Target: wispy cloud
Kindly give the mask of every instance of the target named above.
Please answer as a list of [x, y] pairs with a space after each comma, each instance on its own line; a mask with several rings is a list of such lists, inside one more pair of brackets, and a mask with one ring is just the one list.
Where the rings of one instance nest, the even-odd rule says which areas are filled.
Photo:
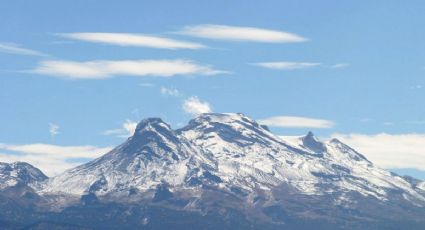
[[144, 87], [153, 87], [156, 85], [152, 83], [140, 83], [139, 86]]
[[138, 34], [122, 33], [66, 33], [64, 34], [58, 34], [59, 36], [71, 39], [91, 42], [109, 44], [113, 45], [126, 46], [147, 47], [165, 49], [198, 49], [207, 48], [203, 45], [198, 43], [189, 42], [160, 37], [147, 35]]
[[53, 137], [59, 134], [59, 127], [60, 129], [59, 125], [53, 123], [49, 123], [49, 132], [52, 137]]
[[315, 67], [321, 65], [321, 63], [305, 62], [261, 62], [259, 63], [254, 63], [254, 65], [270, 69], [283, 70], [292, 70], [310, 68]]
[[78, 160], [85, 159], [86, 161], [100, 156], [111, 150], [113, 147], [105, 147], [101, 148], [89, 145], [85, 146], [62, 146], [39, 143], [22, 145], [15, 145], [0, 143], [0, 150], [10, 152], [14, 154], [6, 153], [0, 153], [0, 161], [7, 162], [22, 161], [27, 162], [41, 169], [45, 173], [50, 176], [55, 175], [67, 169], [74, 167], [79, 164]]
[[31, 154], [46, 155], [54, 155], [58, 157], [71, 158], [97, 157], [110, 150], [112, 148], [106, 147], [108, 148], [100, 148], [93, 146], [88, 145], [86, 146], [62, 146], [46, 144], [41, 143], [21, 145], [12, 145], [8, 144], [0, 143], [0, 149], [23, 153]]
[[214, 75], [227, 73], [226, 71], [218, 70], [206, 65], [200, 65], [190, 60], [175, 59], [177, 60], [120, 60], [116, 61], [102, 60], [89, 61], [85, 62], [65, 61], [41, 61], [38, 66], [29, 72], [40, 74], [60, 77], [72, 79], [104, 79], [110, 77], [119, 75], [144, 77], [148, 76], [157, 77], [170, 77], [178, 75]]
[[161, 87], [160, 90], [161, 94], [166, 96], [170, 96], [177, 97], [181, 95], [180, 91], [174, 88]]
[[115, 129], [107, 130], [102, 133], [104, 135], [111, 135], [116, 136], [122, 138], [127, 138], [133, 135], [136, 129], [138, 123], [134, 121], [130, 120], [126, 120], [122, 125], [121, 128]]
[[416, 134], [412, 133], [406, 134], [393, 134], [381, 133], [373, 135], [359, 134], [333, 134], [332, 137], [336, 138], [349, 145], [366, 156], [370, 160], [380, 166], [386, 168], [413, 168], [421, 170], [425, 170], [425, 134]]
[[333, 121], [313, 118], [304, 117], [290, 116], [274, 116], [276, 117], [272, 117], [264, 119], [260, 119], [258, 122], [261, 124], [273, 127], [294, 128], [332, 128], [335, 124]]
[[205, 25], [186, 26], [182, 30], [176, 33], [192, 36], [204, 38], [221, 40], [240, 41], [260, 42], [271, 43], [305, 42], [307, 39], [299, 35], [282, 31], [251, 27], [243, 27], [224, 25], [205, 24]]
[[202, 101], [197, 97], [195, 96], [191, 97], [190, 97], [185, 100], [182, 107], [184, 111], [195, 116], [199, 114], [212, 112], [212, 110], [210, 105], [208, 102]]
[[20, 45], [12, 43], [4, 43], [0, 42], [0, 52], [12, 54], [30, 56], [37, 56], [44, 57], [48, 56], [48, 55], [38, 51], [21, 47]]
[[337, 69], [341, 69], [346, 68], [350, 66], [348, 63], [340, 63], [332, 65], [331, 64], [330, 68]]

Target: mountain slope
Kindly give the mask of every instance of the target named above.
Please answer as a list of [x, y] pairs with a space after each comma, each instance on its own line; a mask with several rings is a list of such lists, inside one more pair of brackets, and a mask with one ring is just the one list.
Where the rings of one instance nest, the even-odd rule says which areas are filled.
[[79, 195], [90, 192], [95, 192], [98, 194], [134, 188], [140, 190], [145, 190], [161, 183], [161, 181], [166, 181], [170, 183], [181, 183], [187, 170], [185, 166], [191, 154], [191, 147], [180, 141], [172, 129], [160, 119], [154, 118], [144, 120], [138, 124], [134, 136], [130, 138], [124, 143], [105, 155], [93, 161], [73, 169], [69, 170], [58, 176], [50, 179], [48, 185], [44, 188], [43, 192], [61, 192]]

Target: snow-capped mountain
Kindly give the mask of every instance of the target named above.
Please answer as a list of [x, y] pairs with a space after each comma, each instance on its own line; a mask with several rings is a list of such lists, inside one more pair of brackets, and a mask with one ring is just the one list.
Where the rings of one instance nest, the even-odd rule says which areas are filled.
[[364, 196], [371, 196], [381, 200], [388, 200], [390, 191], [397, 191], [407, 200], [423, 205], [425, 198], [413, 188], [411, 184], [402, 178], [375, 166], [362, 155], [336, 139], [321, 143], [311, 132], [302, 137], [280, 137], [273, 134], [265, 127], [241, 114], [203, 114], [189, 122], [187, 126], [178, 130], [172, 130], [169, 125], [157, 118], [144, 119], [137, 127], [135, 134], [124, 143], [100, 158], [68, 171], [47, 181], [41, 191], [45, 193], [68, 193], [74, 195], [81, 195], [92, 192], [98, 195], [132, 189], [143, 192], [165, 183], [172, 189], [188, 189], [207, 182], [211, 185], [228, 192], [238, 191], [242, 194], [248, 194], [260, 190], [267, 192], [280, 185], [287, 184], [303, 194], [318, 195], [338, 193], [342, 201], [345, 193], [356, 192]]
[[4, 163], [0, 162], [0, 190], [9, 187], [20, 185], [26, 185], [31, 184], [36, 182], [40, 182], [48, 178], [40, 170], [29, 164], [24, 162]]
[[[133, 136], [104, 156], [72, 169], [52, 178], [27, 181], [37, 197], [37, 206], [46, 222], [51, 220], [51, 216], [63, 218], [60, 227], [65, 222], [86, 221], [81, 212], [103, 221], [115, 215], [115, 221], [105, 222], [105, 229], [116, 225], [155, 229], [163, 229], [167, 226], [180, 226], [183, 230], [189, 226], [208, 229], [226, 228], [231, 229], [280, 229], [284, 227], [300, 229], [322, 228], [347, 229], [395, 229], [402, 224], [413, 229], [421, 229], [425, 224], [425, 182], [398, 176], [378, 167], [353, 149], [336, 139], [322, 142], [311, 133], [300, 137], [283, 137], [275, 135], [265, 126], [242, 114], [214, 114], [210, 113], [198, 116], [181, 129], [174, 130], [159, 118], [148, 118], [139, 123]], [[117, 209], [121, 209], [123, 214], [117, 214]], [[31, 217], [39, 222], [41, 217]], [[88, 222], [85, 226], [95, 226]]]

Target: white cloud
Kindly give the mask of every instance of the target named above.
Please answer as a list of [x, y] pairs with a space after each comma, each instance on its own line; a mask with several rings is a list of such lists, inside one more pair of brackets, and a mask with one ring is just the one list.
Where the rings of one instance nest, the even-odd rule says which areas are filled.
[[302, 42], [307, 41], [307, 39], [298, 35], [282, 31], [273, 30], [251, 27], [242, 27], [223, 25], [217, 25], [207, 24], [205, 25], [187, 26], [177, 33], [181, 34], [205, 38], [221, 40], [242, 41], [260, 42], [275, 43], [298, 42]]
[[314, 67], [321, 65], [321, 63], [303, 62], [262, 62], [258, 63], [255, 63], [253, 64], [262, 67], [271, 69], [284, 70], [289, 70], [302, 69]]
[[137, 126], [138, 123], [134, 121], [128, 120], [126, 120], [122, 125], [122, 127], [117, 129], [113, 129], [104, 131], [102, 134], [105, 135], [113, 135], [122, 138], [127, 138], [133, 135]]
[[341, 69], [349, 67], [349, 64], [345, 63], [340, 63], [332, 65], [331, 64], [330, 68], [337, 69]]
[[122, 75], [143, 77], [147, 76], [164, 77], [170, 77], [178, 75], [189, 75], [193, 74], [206, 75], [213, 75], [226, 73], [226, 71], [217, 70], [207, 66], [199, 65], [190, 60], [184, 60], [179, 59], [175, 60], [121, 60], [117, 61], [99, 60], [83, 62], [65, 61], [46, 61], [40, 62], [38, 66], [30, 72], [34, 73], [55, 76], [73, 79], [102, 79], [118, 75]]
[[138, 34], [120, 33], [67, 33], [63, 34], [58, 34], [58, 35], [66, 38], [85, 41], [98, 43], [102, 43], [123, 46], [129, 46], [146, 47], [166, 49], [197, 49], [206, 48], [204, 45], [197, 43], [182, 41], [160, 37], [147, 35]]
[[84, 159], [91, 159], [96, 158], [110, 151], [113, 147], [105, 147], [101, 148], [89, 145], [85, 146], [62, 146], [39, 143], [22, 145], [13, 145], [0, 143], [0, 150], [5, 151], [14, 152], [14, 154], [0, 153], [0, 161], [5, 162], [21, 161], [30, 163], [39, 168], [47, 175], [52, 176], [64, 171], [65, 170], [76, 166], [80, 164], [79, 160]]
[[261, 124], [273, 127], [295, 128], [330, 128], [334, 126], [335, 124], [333, 121], [320, 119], [310, 118], [305, 117], [287, 116], [274, 116], [276, 117], [265, 118], [267, 119], [262, 119], [258, 121]]
[[22, 55], [31, 56], [49, 56], [45, 54], [38, 51], [33, 50], [25, 48], [13, 43], [0, 43], [0, 52], [12, 54]]
[[333, 134], [332, 137], [338, 139], [347, 144], [366, 156], [370, 160], [374, 163], [384, 168], [412, 168], [420, 170], [425, 170], [425, 134], [393, 134], [382, 133], [373, 135], [357, 134]]
[[180, 91], [174, 88], [170, 88], [162, 87], [161, 86], [160, 91], [162, 95], [171, 96], [177, 97], [181, 95]]
[[59, 134], [59, 127], [58, 125], [53, 123], [49, 123], [49, 132], [52, 137], [57, 136], [55, 135]]
[[209, 103], [204, 101], [200, 101], [198, 97], [194, 96], [186, 99], [183, 104], [183, 110], [188, 113], [193, 115], [197, 115], [203, 113], [208, 113], [213, 112]]

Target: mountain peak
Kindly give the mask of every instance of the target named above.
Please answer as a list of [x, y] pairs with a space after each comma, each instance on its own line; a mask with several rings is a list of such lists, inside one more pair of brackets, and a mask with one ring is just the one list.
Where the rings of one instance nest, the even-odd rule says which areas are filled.
[[165, 147], [167, 145], [163, 143], [172, 143], [176, 144], [179, 142], [178, 138], [175, 133], [171, 128], [169, 124], [165, 123], [161, 118], [146, 118], [139, 122], [136, 128], [134, 135], [130, 138], [130, 142], [128, 144], [126, 148], [130, 148], [133, 152], [135, 147], [138, 148], [142, 146], [146, 145], [150, 143], [156, 143], [157, 145]]
[[[188, 131], [192, 133], [194, 131], [200, 134], [206, 134], [205, 138], [211, 137], [210, 134], [215, 133], [223, 139], [230, 142], [234, 141], [236, 139], [244, 139], [248, 138], [254, 141], [254, 136], [262, 136], [269, 132], [265, 127], [261, 126], [254, 120], [241, 113], [204, 113], [195, 118], [190, 121], [188, 125], [176, 131], [180, 134]], [[257, 141], [260, 139], [256, 139]]]
[[313, 132], [311, 131], [309, 131], [306, 136], [306, 137], [311, 138], [315, 138], [315, 136]]
[[318, 153], [321, 153], [326, 151], [325, 145], [321, 142], [314, 136], [313, 132], [309, 131], [307, 135], [303, 137], [302, 138], [303, 145], [311, 150], [312, 150]]
[[146, 118], [139, 122], [137, 126], [136, 127], [135, 134], [139, 134], [143, 132], [148, 130], [151, 131], [158, 129], [158, 128], [161, 129], [171, 130], [170, 126], [166, 123], [160, 118]]
[[256, 121], [241, 113], [203, 113], [205, 114], [201, 114], [189, 122], [188, 127], [193, 127], [194, 125], [207, 124], [212, 125], [221, 124], [225, 125], [244, 124], [248, 126], [251, 126], [260, 127], [260, 126]]
[[177, 137], [176, 137], [173, 129], [171, 129], [170, 125], [166, 123], [160, 118], [146, 118], [139, 122], [137, 126], [134, 134], [132, 138], [134, 140], [138, 140], [140, 143], [140, 139], [143, 139], [148, 142], [153, 139], [151, 138], [158, 139], [155, 137], [162, 137], [170, 140], [173, 142], [177, 142]]

